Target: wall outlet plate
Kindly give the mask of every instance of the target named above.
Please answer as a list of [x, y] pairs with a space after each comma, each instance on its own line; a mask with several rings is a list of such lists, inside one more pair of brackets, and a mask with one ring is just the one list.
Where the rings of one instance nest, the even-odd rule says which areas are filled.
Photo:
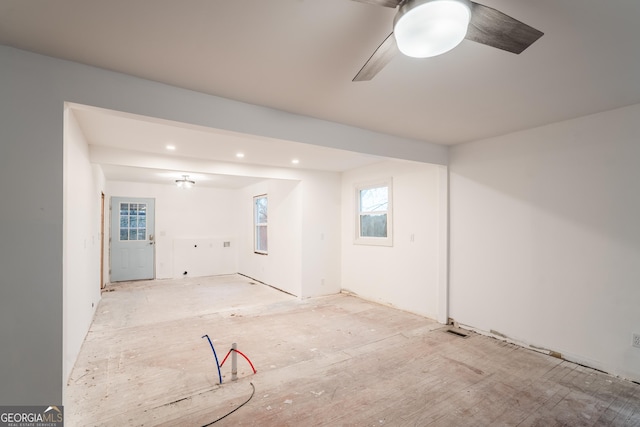
[[636, 333], [633, 334], [633, 338], [632, 345], [635, 347], [640, 348], [640, 334]]

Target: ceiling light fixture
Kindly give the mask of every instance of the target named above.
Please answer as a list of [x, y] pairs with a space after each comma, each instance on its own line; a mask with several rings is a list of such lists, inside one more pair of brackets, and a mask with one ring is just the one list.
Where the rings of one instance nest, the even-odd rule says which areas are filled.
[[178, 188], [187, 189], [191, 188], [194, 184], [195, 186], [195, 181], [191, 180], [189, 180], [189, 175], [183, 175], [183, 178], [175, 180], [176, 184]]
[[292, 159], [291, 163], [294, 164], [299, 164], [299, 159]]
[[471, 15], [471, 4], [469, 0], [407, 0], [400, 7], [394, 19], [394, 34], [398, 49], [404, 54], [411, 57], [422, 58], [440, 55], [454, 48], [465, 38]]
[[238, 152], [236, 155], [237, 158], [244, 158], [245, 156], [245, 154], [241, 152]]
[[173, 145], [168, 145], [167, 144], [166, 149], [170, 151], [175, 151], [176, 149], [177, 148]]

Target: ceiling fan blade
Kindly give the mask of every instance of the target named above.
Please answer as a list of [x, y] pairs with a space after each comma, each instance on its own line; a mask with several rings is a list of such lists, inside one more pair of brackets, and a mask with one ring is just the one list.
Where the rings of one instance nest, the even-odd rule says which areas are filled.
[[353, 0], [355, 1], [368, 4], [381, 6], [393, 8], [397, 7], [402, 1], [403, 0]]
[[399, 53], [393, 32], [392, 32], [375, 51], [365, 64], [353, 79], [352, 81], [369, 81], [379, 72]]
[[472, 11], [471, 20], [469, 24], [466, 39], [514, 53], [519, 54], [541, 37], [544, 33], [505, 14], [493, 8], [472, 2]]

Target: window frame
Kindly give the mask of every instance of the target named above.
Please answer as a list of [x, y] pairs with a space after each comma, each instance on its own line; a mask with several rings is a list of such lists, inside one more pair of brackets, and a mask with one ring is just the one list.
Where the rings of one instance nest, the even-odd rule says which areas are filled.
[[[253, 245], [254, 253], [261, 255], [268, 255], [268, 194], [261, 194], [253, 197], [253, 232], [254, 236], [253, 241], [254, 241]], [[266, 199], [266, 205], [267, 213], [266, 217], [267, 221], [258, 223], [258, 205], [257, 203], [259, 199]], [[259, 243], [258, 236], [259, 236], [258, 229], [260, 227], [264, 227], [265, 231], [266, 248], [264, 250], [258, 247]]]
[[[385, 246], [393, 246], [393, 182], [392, 177], [380, 180], [372, 181], [364, 183], [359, 183], [354, 185], [355, 206], [355, 223], [354, 244], [362, 245]], [[361, 191], [380, 187], [387, 187], [388, 203], [386, 211], [361, 211]], [[387, 237], [361, 236], [361, 217], [365, 214], [372, 214], [386, 213], [387, 217]]]

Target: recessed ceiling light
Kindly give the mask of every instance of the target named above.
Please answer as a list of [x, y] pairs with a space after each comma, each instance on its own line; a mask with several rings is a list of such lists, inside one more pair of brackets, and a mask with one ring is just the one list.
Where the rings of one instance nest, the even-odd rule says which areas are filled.
[[292, 159], [291, 163], [294, 164], [299, 164], [299, 159]]
[[245, 157], [244, 153], [240, 152], [238, 152], [237, 154], [236, 152], [236, 157], [239, 158], [243, 158]]
[[176, 147], [173, 145], [167, 145], [166, 148], [167, 150], [172, 151], [176, 150]]

